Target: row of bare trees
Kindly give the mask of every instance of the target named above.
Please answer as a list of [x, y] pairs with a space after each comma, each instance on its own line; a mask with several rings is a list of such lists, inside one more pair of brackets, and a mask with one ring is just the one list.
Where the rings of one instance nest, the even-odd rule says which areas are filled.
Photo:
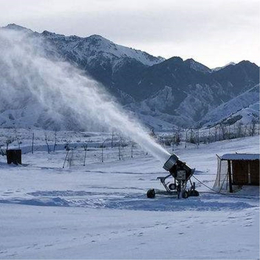
[[185, 144], [190, 143], [199, 145], [201, 143], [205, 144], [219, 141], [232, 139], [245, 137], [258, 135], [260, 134], [259, 123], [252, 122], [249, 124], [245, 124], [241, 123], [230, 125], [220, 124], [213, 127], [196, 129], [194, 128], [182, 129], [174, 130], [173, 133], [160, 138], [160, 142], [166, 146], [179, 145], [182, 140]]
[[[121, 160], [124, 158], [124, 147], [130, 147], [127, 153], [127, 157], [134, 158], [134, 151], [135, 143], [124, 139], [113, 130], [112, 133], [102, 140], [93, 142], [90, 137], [83, 135], [82, 139], [77, 140], [76, 144], [69, 141], [63, 135], [58, 138], [59, 133], [56, 131], [43, 132], [45, 135], [40, 137], [38, 132], [37, 139], [34, 132], [30, 131], [27, 136], [27, 145], [29, 136], [31, 136], [31, 154], [38, 148], [40, 142], [45, 141], [46, 146], [43, 147], [48, 153], [55, 152], [59, 143], [59, 149], [65, 149], [66, 153], [63, 166], [64, 167], [66, 163], [71, 166], [74, 150], [82, 151], [84, 153], [83, 160], [83, 165], [86, 165], [87, 151], [92, 148], [99, 148], [100, 156], [98, 156], [101, 162], [105, 162], [105, 149], [114, 148], [118, 149], [118, 159]], [[231, 125], [220, 124], [213, 127], [197, 129], [193, 128], [183, 129], [180, 128], [169, 134], [157, 136], [154, 131], [150, 134], [162, 144], [166, 146], [177, 146], [182, 142], [185, 146], [189, 143], [195, 144], [198, 146], [202, 143], [206, 144], [218, 141], [244, 137], [259, 135], [260, 130], [258, 122], [252, 122], [249, 124], [244, 124], [240, 123]], [[19, 148], [22, 143], [22, 134], [21, 136], [15, 128], [14, 130], [9, 132], [9, 137], [6, 137], [5, 142], [1, 141], [0, 146], [0, 152], [3, 156], [3, 151], [8, 149], [11, 144]], [[35, 140], [38, 141], [38, 145], [35, 145]]]

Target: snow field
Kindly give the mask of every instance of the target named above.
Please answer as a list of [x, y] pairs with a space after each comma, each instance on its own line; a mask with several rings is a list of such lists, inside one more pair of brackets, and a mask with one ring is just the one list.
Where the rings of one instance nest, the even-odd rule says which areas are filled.
[[[195, 176], [201, 183], [195, 180], [200, 196], [181, 199], [169, 196], [158, 196], [154, 199], [146, 199], [146, 191], [150, 188], [163, 189], [156, 177], [167, 175], [160, 162], [144, 152], [137, 145], [134, 150], [134, 158], [130, 157], [130, 146], [125, 146], [120, 161], [118, 157], [118, 147], [112, 148], [108, 146], [103, 150], [104, 162], [101, 162], [101, 148], [92, 147], [87, 151], [86, 166], [83, 166], [84, 150], [80, 147], [74, 150], [74, 159], [71, 167], [67, 162], [62, 169], [66, 152], [62, 146], [49, 154], [43, 148], [31, 153], [28, 147], [30, 142], [25, 140], [22, 148], [28, 151], [23, 153], [23, 166], [6, 165], [5, 157], [0, 157], [0, 259], [143, 259], [257, 259], [259, 255], [259, 189], [255, 187], [245, 187], [239, 192], [230, 196], [215, 194], [204, 185], [212, 187], [216, 176], [217, 164], [216, 154], [238, 152], [259, 153], [259, 136], [219, 142], [197, 147], [190, 145], [185, 149], [182, 144], [173, 151], [191, 167], [196, 169]], [[95, 133], [95, 143], [101, 143], [106, 137]], [[38, 145], [44, 147], [44, 140], [38, 140]], [[70, 144], [79, 143], [76, 137]]]

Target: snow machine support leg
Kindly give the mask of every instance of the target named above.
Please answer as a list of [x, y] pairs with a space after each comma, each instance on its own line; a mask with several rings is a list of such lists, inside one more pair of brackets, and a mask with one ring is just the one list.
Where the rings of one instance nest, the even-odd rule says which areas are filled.
[[157, 177], [157, 179], [159, 179], [162, 184], [166, 190], [166, 191], [170, 191], [170, 189], [165, 182], [167, 178], [171, 176], [171, 174], [168, 175], [164, 177]]

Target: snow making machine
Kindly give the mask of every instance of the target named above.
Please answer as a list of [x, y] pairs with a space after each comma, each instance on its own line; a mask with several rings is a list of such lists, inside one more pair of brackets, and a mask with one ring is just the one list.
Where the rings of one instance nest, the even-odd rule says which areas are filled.
[[[165, 189], [163, 192], [163, 190], [153, 189], [149, 189], [147, 192], [147, 197], [150, 198], [154, 198], [156, 194], [172, 195], [176, 195], [179, 198], [187, 198], [190, 196], [199, 196], [199, 192], [195, 189], [195, 185], [194, 181], [193, 184], [190, 179], [194, 173], [196, 169], [192, 169], [188, 166], [187, 166], [185, 162], [180, 161], [178, 157], [174, 154], [172, 154], [168, 160], [165, 163], [163, 167], [165, 170], [170, 172], [167, 176], [163, 177], [158, 177], [157, 179], [161, 182]], [[169, 177], [173, 177], [173, 181], [166, 182], [166, 181]], [[188, 187], [188, 183], [190, 184], [189, 189]]]

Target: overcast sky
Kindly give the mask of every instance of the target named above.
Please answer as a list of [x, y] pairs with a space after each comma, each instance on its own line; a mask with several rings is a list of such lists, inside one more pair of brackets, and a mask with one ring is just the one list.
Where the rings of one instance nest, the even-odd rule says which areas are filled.
[[94, 34], [98, 34], [116, 43], [145, 51], [153, 55], [168, 58], [179, 55], [182, 59], [192, 58], [211, 68], [222, 66], [230, 62], [238, 62], [242, 60], [249, 60], [260, 66], [260, 0], [133, 0], [0, 0], [0, 26], [5, 26], [10, 23], [15, 23], [38, 32], [45, 30], [66, 35], [75, 35], [86, 37]]

